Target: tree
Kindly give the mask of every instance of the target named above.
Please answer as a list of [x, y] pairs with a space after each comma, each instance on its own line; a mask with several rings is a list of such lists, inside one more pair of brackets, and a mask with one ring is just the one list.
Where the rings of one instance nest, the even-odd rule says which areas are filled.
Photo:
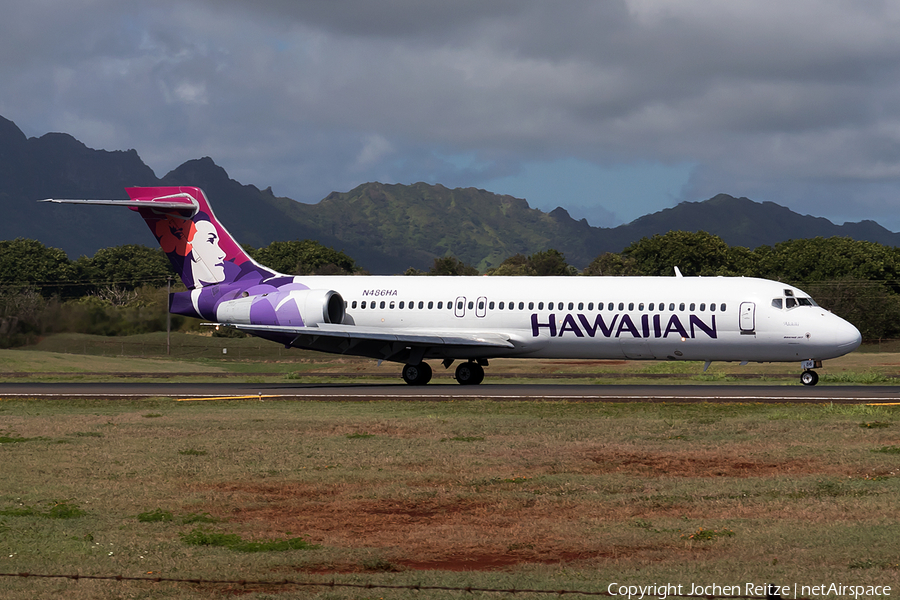
[[150, 285], [158, 287], [164, 286], [167, 278], [176, 275], [170, 262], [161, 248], [151, 248], [141, 245], [130, 244], [97, 250], [92, 258], [81, 257], [74, 264], [78, 280], [90, 282], [94, 291], [99, 289], [122, 290], [131, 291], [144, 285]]
[[18, 238], [11, 241], [0, 241], [0, 284], [15, 286], [37, 285], [45, 296], [49, 296], [59, 291], [62, 286], [70, 283], [74, 275], [74, 270], [71, 262], [62, 250], [55, 248], [48, 248], [38, 241], [24, 238]]
[[636, 274], [635, 259], [611, 252], [606, 252], [595, 258], [583, 271], [583, 275], [590, 276], [627, 276]]
[[297, 275], [346, 274], [359, 273], [360, 269], [352, 258], [343, 252], [325, 246], [313, 240], [275, 241], [265, 248], [256, 249], [245, 247], [246, 251], [258, 262], [281, 273]]
[[900, 250], [872, 242], [858, 241], [845, 237], [826, 238], [818, 237], [810, 239], [791, 240], [776, 244], [773, 248], [766, 246], [758, 247], [752, 254], [761, 276], [801, 284], [806, 282], [848, 279], [863, 281], [886, 281], [894, 291], [900, 291]]
[[566, 263], [564, 254], [554, 249], [550, 249], [543, 251], [537, 252], [527, 257], [521, 254], [514, 255], [506, 259], [495, 269], [489, 270], [487, 274], [499, 276], [570, 276], [579, 274], [576, 268]]
[[428, 275], [459, 276], [472, 276], [479, 275], [479, 271], [474, 267], [463, 262], [452, 256], [447, 256], [439, 258], [435, 258], [432, 268], [428, 271]]
[[671, 231], [665, 234], [657, 234], [649, 238], [646, 237], [626, 247], [622, 253], [625, 259], [634, 259], [635, 274], [650, 276], [670, 276], [674, 274], [674, 268], [678, 267], [683, 274], [692, 276], [743, 275], [748, 267], [750, 254], [749, 249], [741, 247], [730, 248], [720, 237], [704, 232]]

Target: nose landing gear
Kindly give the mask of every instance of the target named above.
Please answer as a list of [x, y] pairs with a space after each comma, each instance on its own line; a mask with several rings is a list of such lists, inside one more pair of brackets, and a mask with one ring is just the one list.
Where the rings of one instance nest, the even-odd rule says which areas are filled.
[[816, 368], [822, 368], [822, 361], [807, 360], [802, 362], [802, 367], [804, 370], [801, 374], [800, 379], [801, 383], [806, 386], [815, 386], [818, 382], [819, 378], [817, 373], [811, 369]]

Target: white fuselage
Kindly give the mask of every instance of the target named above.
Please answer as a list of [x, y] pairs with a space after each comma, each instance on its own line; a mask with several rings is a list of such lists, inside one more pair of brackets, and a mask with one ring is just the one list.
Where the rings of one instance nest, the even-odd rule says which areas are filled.
[[345, 303], [344, 326], [382, 329], [387, 332], [426, 332], [495, 333], [508, 336], [515, 348], [505, 349], [488, 348], [466, 354], [468, 358], [505, 356], [571, 358], [702, 360], [772, 362], [830, 359], [848, 353], [860, 345], [860, 332], [851, 324], [814, 304], [806, 293], [790, 285], [764, 279], [719, 277], [536, 277], [325, 276], [295, 278], [311, 288], [338, 291]]

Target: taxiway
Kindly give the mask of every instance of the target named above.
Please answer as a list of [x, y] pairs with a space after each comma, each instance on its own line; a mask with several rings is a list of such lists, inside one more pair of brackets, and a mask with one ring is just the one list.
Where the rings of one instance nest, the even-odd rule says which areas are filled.
[[94, 383], [13, 383], [0, 383], [0, 398], [70, 398], [133, 399], [161, 397], [187, 401], [216, 399], [225, 400], [359, 401], [388, 400], [448, 401], [470, 399], [482, 399], [499, 401], [640, 402], [697, 402], [720, 403], [752, 402], [773, 403], [900, 403], [900, 388], [892, 386], [819, 386], [812, 388], [802, 386], [730, 385], [589, 385], [567, 384], [486, 384], [478, 386], [441, 385], [413, 386], [402, 384], [307, 384], [214, 382], [208, 383], [128, 382]]

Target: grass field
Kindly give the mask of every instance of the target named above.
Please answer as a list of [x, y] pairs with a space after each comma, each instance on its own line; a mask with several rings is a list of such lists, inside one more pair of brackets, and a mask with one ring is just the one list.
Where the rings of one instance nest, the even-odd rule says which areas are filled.
[[[171, 354], [167, 354], [165, 333], [112, 337], [67, 334], [49, 336], [36, 345], [22, 349], [0, 350], [0, 380], [33, 381], [96, 381], [143, 376], [167, 377], [176, 381], [209, 381], [227, 377], [235, 381], [276, 382], [315, 376], [318, 381], [373, 380], [400, 379], [400, 365], [392, 363], [379, 364], [373, 359], [337, 356], [283, 347], [257, 338], [224, 338], [178, 333], [172, 335]], [[705, 374], [701, 362], [598, 360], [537, 360], [501, 359], [492, 361], [486, 372], [486, 382], [553, 378], [558, 383], [609, 383], [661, 381], [668, 383], [757, 383], [796, 384], [801, 370], [799, 364], [761, 364], [713, 363]], [[826, 362], [820, 373], [820, 384], [893, 384], [900, 381], [900, 354], [888, 350], [897, 350], [892, 343], [863, 347], [867, 350]], [[447, 370], [434, 361], [435, 383], [455, 383], [452, 369]]]
[[[605, 591], [609, 583], [695, 585], [796, 584], [892, 585], [896, 594], [900, 577], [900, 415], [895, 408], [858, 406], [618, 404], [451, 402], [447, 403], [177, 402], [164, 398], [145, 401], [5, 401], [0, 404], [0, 572], [154, 575], [177, 578], [291, 580], [355, 583]], [[490, 593], [347, 589], [19, 579], [1, 578], [1, 598], [290, 598], [419, 598], [508, 597]]]

